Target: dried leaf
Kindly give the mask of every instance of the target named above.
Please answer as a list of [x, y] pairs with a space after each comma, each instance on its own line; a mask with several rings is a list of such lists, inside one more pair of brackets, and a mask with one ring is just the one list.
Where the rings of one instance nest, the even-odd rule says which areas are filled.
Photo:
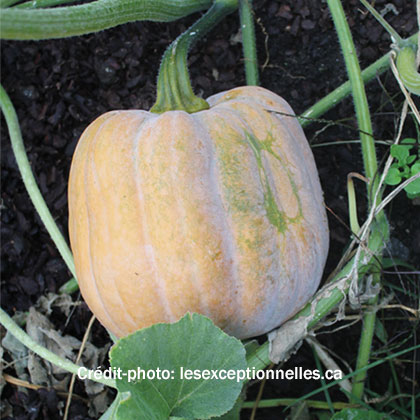
[[302, 339], [307, 335], [307, 329], [308, 319], [301, 317], [296, 320], [292, 320], [285, 323], [278, 329], [268, 334], [269, 344], [269, 360], [276, 364], [281, 361], [285, 361], [301, 347]]

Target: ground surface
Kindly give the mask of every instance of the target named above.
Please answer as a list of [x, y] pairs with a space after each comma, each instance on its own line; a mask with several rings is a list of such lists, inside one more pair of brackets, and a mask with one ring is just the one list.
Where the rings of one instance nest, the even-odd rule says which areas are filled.
[[[161, 55], [171, 40], [196, 19], [197, 15], [170, 24], [146, 23], [128, 24], [97, 34], [63, 40], [35, 42], [3, 42], [1, 51], [2, 69], [1, 79], [17, 110], [27, 151], [42, 192], [59, 226], [67, 237], [67, 207], [66, 188], [71, 158], [78, 138], [90, 121], [108, 110], [133, 108], [148, 109], [154, 102], [156, 76]], [[261, 77], [261, 85], [282, 95], [299, 114], [346, 80], [345, 70], [326, 2], [306, 0], [291, 1], [257, 0], [255, 4], [256, 25]], [[29, 310], [43, 294], [55, 293], [70, 277], [65, 265], [33, 209], [20, 178], [5, 129], [2, 123], [2, 284], [1, 305], [10, 314]], [[190, 58], [193, 87], [205, 97], [245, 83], [237, 16], [233, 14], [192, 51]], [[363, 172], [359, 144], [341, 144], [332, 146], [313, 148], [330, 214], [331, 250], [326, 269], [330, 274], [348, 242], [346, 182], [348, 172]], [[3, 415], [8, 419], [24, 420], [47, 418], [52, 420], [62, 418], [63, 397], [52, 390], [26, 391], [9, 384], [3, 388]], [[419, 209], [401, 193], [388, 209], [391, 227], [393, 256], [418, 266], [420, 253], [420, 224], [414, 219]], [[391, 140], [395, 137], [397, 120], [403, 99], [391, 74], [387, 73], [369, 84], [368, 95], [373, 117], [375, 140]], [[363, 68], [389, 51], [390, 38], [375, 21], [360, 9], [357, 0], [344, 1]], [[323, 117], [332, 123], [318, 122], [305, 130], [312, 145], [358, 138], [352, 103], [348, 98]], [[57, 331], [81, 339], [91, 315], [85, 304], [80, 302], [67, 316], [54, 306], [49, 318]], [[360, 322], [338, 333], [320, 336], [320, 340], [348, 363], [353, 364], [360, 330]], [[391, 9], [385, 16], [404, 38], [416, 31], [413, 1], [395, 0], [395, 14]], [[298, 397], [318, 385], [310, 381], [278, 381], [267, 383], [263, 398]], [[296, 366], [314, 367], [313, 355], [306, 343], [284, 368]], [[381, 395], [386, 392], [388, 372], [380, 368], [372, 374], [369, 385]], [[390, 339], [410, 328], [401, 312], [386, 326]], [[86, 400], [73, 399], [69, 419], [89, 419]], [[95, 323], [91, 341], [99, 348], [107, 343], [107, 337], [100, 325]], [[285, 418], [280, 408], [258, 410], [257, 419]], [[364, 220], [366, 190], [361, 182], [357, 187], [359, 217]], [[416, 136], [414, 126], [408, 123], [403, 136]], [[85, 388], [76, 383], [75, 393], [86, 399]], [[412, 377], [413, 371], [402, 364], [400, 374]], [[401, 285], [404, 279], [391, 274], [386, 279]], [[382, 158], [387, 154], [388, 146], [378, 145], [378, 152]], [[335, 401], [346, 400], [338, 390], [331, 393]], [[381, 11], [390, 2], [376, 0], [376, 8]], [[254, 399], [259, 388], [255, 386], [249, 390], [248, 399]], [[18, 376], [13, 367], [8, 367], [7, 373]], [[249, 410], [243, 413], [244, 419], [249, 417]], [[76, 302], [80, 297], [75, 293], [72, 297]], [[382, 344], [375, 340], [375, 350]], [[6, 351], [5, 359], [11, 361]]]

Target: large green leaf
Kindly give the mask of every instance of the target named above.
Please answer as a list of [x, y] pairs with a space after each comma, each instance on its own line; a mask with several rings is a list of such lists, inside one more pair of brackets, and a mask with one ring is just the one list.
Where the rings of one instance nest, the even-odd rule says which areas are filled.
[[[122, 398], [117, 414], [119, 420], [151, 419], [155, 420], [166, 419], [170, 416], [205, 419], [222, 415], [232, 408], [242, 388], [242, 381], [236, 379], [220, 379], [221, 375], [231, 369], [234, 374], [247, 368], [244, 347], [240, 341], [224, 333], [207, 318], [197, 314], [188, 314], [175, 324], [158, 324], [141, 330], [120, 340], [115, 344], [110, 353], [112, 367], [121, 369], [121, 377], [115, 379]], [[198, 378], [194, 375], [204, 376], [207, 372], [212, 378]], [[185, 372], [191, 373], [192, 377], [186, 378]], [[149, 379], [142, 377], [149, 372]]]

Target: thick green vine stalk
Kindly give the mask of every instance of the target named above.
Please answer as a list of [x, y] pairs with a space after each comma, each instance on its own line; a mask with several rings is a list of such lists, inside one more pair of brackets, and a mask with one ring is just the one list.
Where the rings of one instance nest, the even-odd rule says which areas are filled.
[[[369, 201], [370, 207], [378, 205], [381, 199], [378, 189], [379, 183], [379, 179], [377, 175], [378, 168], [369, 109], [360, 67], [356, 51], [342, 5], [340, 0], [327, 0], [328, 5], [330, 10], [339, 39], [351, 85], [358, 124], [359, 126], [363, 158], [365, 169], [365, 173], [369, 181], [368, 186]], [[364, 314], [363, 323], [363, 327], [359, 347], [356, 369], [359, 373], [355, 376], [352, 391], [354, 398], [358, 399], [362, 399], [364, 388], [364, 383], [367, 373], [363, 369], [369, 362], [376, 315], [375, 309], [371, 309]], [[378, 284], [380, 280], [380, 276], [376, 272], [373, 276], [373, 285]], [[370, 305], [375, 306], [378, 300], [378, 294], [369, 300]], [[382, 224], [386, 225], [384, 213], [381, 213], [378, 217]], [[386, 232], [383, 241], [387, 240], [388, 232]], [[354, 403], [354, 399], [350, 400]]]
[[45, 202], [39, 189], [32, 171], [30, 165], [23, 142], [17, 115], [11, 102], [4, 88], [0, 84], [0, 103], [1, 109], [5, 117], [8, 128], [13, 150], [18, 166], [21, 175], [25, 186], [37, 212], [58, 249], [68, 268], [74, 277], [76, 277], [75, 267], [71, 251], [58, 227]]
[[[299, 120], [302, 126], [308, 126], [313, 120], [318, 118], [350, 94], [352, 90], [350, 81], [347, 81], [305, 111], [300, 115]], [[390, 58], [391, 52], [389, 52], [362, 71], [362, 79], [365, 84], [390, 68]], [[418, 33], [417, 33], [403, 41], [417, 45]]]
[[6, 8], [12, 6], [20, 0], [0, 0], [0, 8]]
[[45, 8], [53, 6], [63, 6], [64, 4], [73, 3], [77, 1], [78, 0], [30, 0], [23, 3], [19, 3], [18, 5], [14, 6], [19, 9], [34, 9]]
[[68, 37], [96, 32], [122, 24], [139, 20], [166, 22], [173, 21], [198, 11], [208, 9], [213, 2], [210, 0], [96, 0], [96, 1], [80, 5], [45, 9], [34, 9], [10, 8], [2, 9], [0, 15], [0, 38], [20, 40], [35, 40]]
[[[356, 50], [354, 46], [351, 34], [340, 0], [327, 0], [337, 32], [344, 58], [352, 90], [357, 119], [359, 125], [365, 173], [371, 184], [378, 186], [378, 181], [376, 176], [378, 168], [371, 123], [369, 109], [367, 99]], [[372, 192], [376, 191], [374, 186]]]
[[246, 80], [247, 85], [259, 85], [259, 79], [258, 64], [256, 44], [254, 23], [252, 5], [252, 0], [239, 0], [239, 11], [241, 27], [243, 51]]
[[[79, 373], [80, 366], [75, 364], [69, 360], [62, 358], [36, 342], [18, 326], [15, 322], [4, 310], [0, 308], [0, 324], [4, 326], [14, 337], [32, 351], [44, 359], [57, 366], [71, 373], [75, 374]], [[105, 379], [99, 371], [97, 375], [92, 374], [94, 372], [84, 367], [84, 374], [91, 373], [91, 378], [95, 381], [111, 387], [115, 388], [115, 381], [110, 379]]]
[[396, 65], [401, 79], [403, 83], [407, 90], [416, 95], [420, 96], [420, 74], [417, 70], [416, 57], [416, 49], [414, 45], [407, 45], [399, 50], [397, 54], [397, 58]]
[[196, 96], [193, 91], [189, 76], [187, 64], [187, 57], [189, 49], [202, 37], [221, 21], [225, 16], [233, 12], [237, 7], [237, 0], [214, 0], [213, 4], [206, 14], [175, 40], [164, 53], [159, 71], [157, 87], [157, 99], [150, 111], [156, 113], [161, 113], [172, 110], [182, 110], [191, 113], [210, 108], [208, 103], [203, 99]]

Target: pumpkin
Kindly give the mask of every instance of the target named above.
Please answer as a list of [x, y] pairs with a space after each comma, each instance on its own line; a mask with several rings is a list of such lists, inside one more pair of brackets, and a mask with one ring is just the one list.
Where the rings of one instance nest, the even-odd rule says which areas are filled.
[[328, 251], [329, 234], [321, 187], [313, 156], [302, 129], [286, 101], [262, 87], [239, 87], [208, 98], [210, 109], [190, 114], [183, 111], [170, 111], [159, 114], [138, 110], [112, 111], [97, 118], [83, 133], [74, 154], [69, 181], [69, 232], [81, 292], [86, 302], [101, 323], [118, 337], [159, 322], [175, 322], [188, 311], [204, 314], [227, 333], [241, 339], [263, 334], [273, 329], [296, 313], [314, 293], [319, 284]]

